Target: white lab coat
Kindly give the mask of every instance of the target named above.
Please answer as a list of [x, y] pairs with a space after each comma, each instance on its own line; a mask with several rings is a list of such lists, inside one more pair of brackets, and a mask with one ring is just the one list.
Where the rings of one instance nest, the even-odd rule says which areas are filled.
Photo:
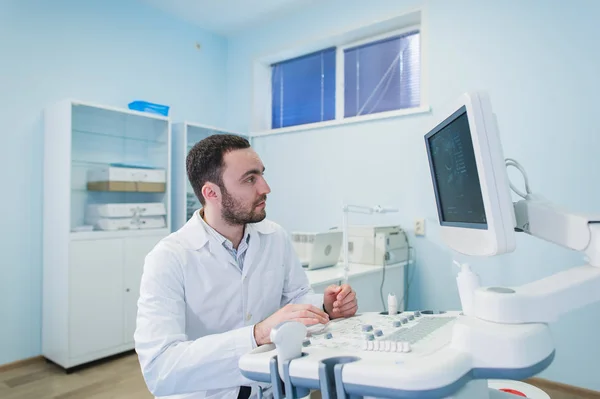
[[256, 384], [242, 376], [238, 366], [239, 358], [256, 347], [252, 327], [287, 303], [311, 303], [321, 309], [324, 297], [313, 292], [287, 234], [280, 226], [268, 220], [248, 225], [250, 239], [242, 271], [225, 248], [205, 231], [197, 211], [192, 218], [178, 231], [164, 239], [146, 256], [139, 297], [135, 345], [144, 378], [150, 391], [157, 397], [195, 399], [212, 398], [235, 399], [240, 385], [253, 385], [253, 397], [256, 391]]

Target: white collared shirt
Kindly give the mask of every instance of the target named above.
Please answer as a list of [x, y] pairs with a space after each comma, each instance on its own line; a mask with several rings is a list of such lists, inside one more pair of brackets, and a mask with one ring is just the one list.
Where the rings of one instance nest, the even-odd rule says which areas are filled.
[[267, 220], [245, 226], [250, 239], [242, 270], [232, 256], [214, 235], [207, 233], [198, 211], [181, 229], [162, 240], [146, 257], [140, 290], [136, 331], [134, 337], [142, 372], [149, 389], [157, 397], [196, 399], [211, 398], [236, 399], [240, 385], [257, 385], [243, 376], [238, 367], [239, 358], [255, 348], [253, 326], [288, 303], [310, 303], [320, 308], [323, 304], [323, 294], [314, 294], [286, 233], [279, 225]]
[[249, 234], [248, 229], [245, 229], [242, 240], [240, 242], [237, 249], [233, 247], [232, 242], [217, 231], [211, 226], [203, 219], [204, 215], [202, 210], [199, 211], [200, 220], [205, 230], [211, 235], [219, 242], [223, 245], [236, 261], [241, 271], [243, 269], [243, 265], [245, 258], [246, 251], [248, 247], [250, 235]]

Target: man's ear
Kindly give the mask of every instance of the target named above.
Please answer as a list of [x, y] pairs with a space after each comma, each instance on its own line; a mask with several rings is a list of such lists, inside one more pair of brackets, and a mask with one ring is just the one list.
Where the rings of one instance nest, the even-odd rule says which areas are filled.
[[217, 201], [219, 200], [221, 196], [221, 192], [219, 187], [215, 184], [210, 182], [206, 182], [202, 188], [201, 192], [207, 203], [208, 202], [212, 202]]

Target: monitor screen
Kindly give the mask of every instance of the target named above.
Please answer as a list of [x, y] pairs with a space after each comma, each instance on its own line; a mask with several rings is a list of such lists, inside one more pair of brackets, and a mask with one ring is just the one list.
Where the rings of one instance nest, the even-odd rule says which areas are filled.
[[441, 225], [482, 229], [487, 229], [487, 221], [473, 145], [466, 108], [463, 106], [426, 136], [430, 163], [440, 221]]

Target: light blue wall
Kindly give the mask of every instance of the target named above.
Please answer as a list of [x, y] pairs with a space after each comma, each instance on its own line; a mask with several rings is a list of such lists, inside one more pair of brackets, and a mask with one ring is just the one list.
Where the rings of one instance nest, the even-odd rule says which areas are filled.
[[[9, 0], [0, 2], [0, 181], [3, 185], [0, 200], [2, 235], [0, 242], [0, 364], [41, 354], [41, 284], [42, 148], [41, 113], [44, 106], [66, 97], [71, 97], [103, 104], [125, 107], [131, 100], [142, 99], [171, 105], [174, 120], [187, 119], [219, 126], [224, 122], [227, 43], [225, 39], [202, 31], [197, 28], [130, 1], [111, 0], [101, 1], [58, 1]], [[196, 51], [195, 42], [201, 42], [202, 50]]]
[[[598, 184], [600, 133], [597, 123], [600, 61], [597, 40], [600, 35], [600, 4], [592, 0], [571, 2], [540, 0], [518, 1], [433, 0], [424, 2], [428, 39], [424, 44], [428, 59], [429, 96], [433, 115], [437, 114], [441, 106], [470, 89], [488, 89], [499, 120], [505, 155], [517, 158], [527, 168], [532, 188], [558, 203], [580, 211], [599, 211], [600, 189]], [[254, 141], [267, 167], [267, 176], [273, 190], [268, 207], [269, 216], [288, 229], [325, 229], [340, 222], [340, 204], [345, 200], [354, 203], [393, 205], [403, 210], [398, 215], [373, 219], [353, 218], [354, 222], [397, 222], [411, 231], [416, 217], [427, 218], [427, 237], [410, 239], [418, 252], [409, 302], [411, 308], [453, 309], [459, 306], [451, 253], [441, 244], [436, 226], [436, 214], [423, 141], [424, 125], [433, 118], [429, 114], [259, 138]], [[249, 128], [253, 58], [275, 52], [312, 37], [320, 37], [343, 28], [387, 17], [422, 2], [393, 0], [385, 1], [332, 0], [283, 20], [244, 32], [230, 40], [228, 70], [228, 128], [244, 131]], [[568, 314], [552, 326], [557, 348], [556, 360], [541, 377], [600, 391], [600, 337], [600, 303]], [[496, 284], [519, 285], [579, 264], [582, 260], [578, 255], [521, 234], [516, 252], [493, 260], [470, 260], [486, 285]]]

